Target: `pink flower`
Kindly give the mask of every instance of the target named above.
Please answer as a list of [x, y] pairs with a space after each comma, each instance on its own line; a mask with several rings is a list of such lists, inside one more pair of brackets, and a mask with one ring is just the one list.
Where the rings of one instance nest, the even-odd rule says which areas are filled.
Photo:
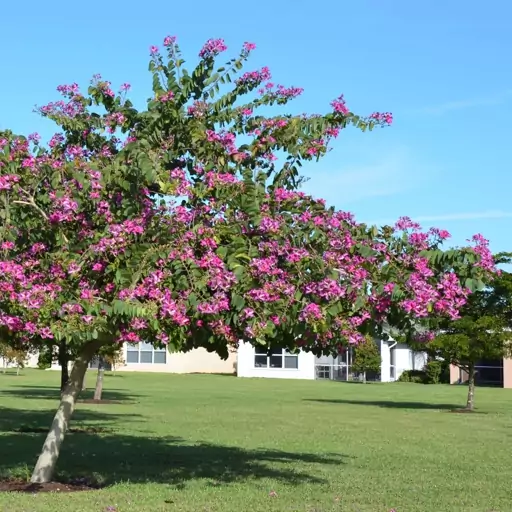
[[256, 49], [256, 44], [249, 42], [245, 42], [243, 46], [243, 50], [246, 52], [249, 52]]
[[169, 47], [175, 44], [177, 39], [177, 37], [175, 36], [169, 36], [169, 35], [165, 37], [163, 43], [165, 47]]
[[209, 39], [203, 46], [199, 53], [199, 57], [203, 59], [207, 59], [212, 58], [224, 51], [228, 49], [223, 39]]
[[341, 95], [336, 99], [331, 102], [331, 106], [332, 106], [334, 111], [345, 115], [349, 113], [349, 110], [347, 106], [343, 95]]

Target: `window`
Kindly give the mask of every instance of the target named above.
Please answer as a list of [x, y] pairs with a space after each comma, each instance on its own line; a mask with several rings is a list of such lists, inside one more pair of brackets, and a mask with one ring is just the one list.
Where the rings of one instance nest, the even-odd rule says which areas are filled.
[[273, 348], [269, 350], [265, 347], [260, 346], [255, 348], [255, 359], [254, 364], [256, 368], [294, 369], [298, 369], [298, 354], [290, 354], [288, 351], [281, 348]]
[[316, 367], [317, 373], [317, 379], [331, 379], [331, 368], [332, 367], [328, 366], [317, 365]]
[[166, 355], [167, 353], [165, 348], [161, 349], [154, 348], [152, 344], [144, 342], [134, 345], [128, 345], [126, 363], [129, 364], [139, 363], [148, 364], [166, 364]]

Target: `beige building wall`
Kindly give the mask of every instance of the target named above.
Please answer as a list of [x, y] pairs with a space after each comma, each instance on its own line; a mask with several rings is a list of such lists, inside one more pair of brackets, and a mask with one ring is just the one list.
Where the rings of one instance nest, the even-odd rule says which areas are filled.
[[[226, 360], [221, 359], [217, 354], [209, 352], [203, 348], [197, 348], [185, 353], [166, 353], [166, 362], [161, 364], [149, 363], [131, 363], [127, 362], [124, 366], [117, 367], [115, 371], [135, 371], [165, 373], [221, 373], [232, 374], [236, 373], [237, 354], [234, 350]], [[124, 354], [124, 360], [128, 361], [126, 344], [123, 350]]]
[[[123, 372], [137, 371], [142, 372], [167, 373], [217, 373], [236, 374], [237, 354], [234, 350], [229, 356], [227, 360], [222, 360], [217, 354], [209, 352], [202, 348], [198, 348], [185, 353], [170, 353], [166, 351], [165, 357], [166, 363], [126, 363], [115, 368], [116, 371]], [[123, 348], [123, 359], [127, 362], [127, 345], [125, 344]], [[50, 369], [55, 370], [60, 370], [60, 366], [55, 362]]]
[[512, 359], [510, 358], [504, 358], [503, 361], [503, 387], [508, 389], [512, 389]]
[[460, 376], [460, 369], [456, 366], [452, 364], [450, 366], [450, 384], [456, 384], [459, 382]]

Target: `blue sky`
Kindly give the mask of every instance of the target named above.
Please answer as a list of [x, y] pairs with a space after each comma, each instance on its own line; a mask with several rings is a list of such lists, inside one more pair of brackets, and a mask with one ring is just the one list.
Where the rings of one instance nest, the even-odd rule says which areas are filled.
[[203, 42], [210, 37], [222, 37], [235, 53], [245, 40], [258, 44], [247, 70], [269, 65], [276, 83], [305, 87], [304, 95], [289, 106], [292, 112], [327, 112], [331, 100], [343, 92], [351, 110], [364, 115], [376, 110], [393, 112], [395, 120], [393, 127], [363, 134], [352, 129], [342, 134], [331, 153], [319, 163], [308, 166], [306, 191], [325, 198], [336, 207], [354, 212], [361, 221], [382, 223], [407, 215], [427, 226], [435, 225], [449, 230], [453, 235], [452, 244], [461, 244], [475, 232], [485, 234], [495, 251], [512, 250], [512, 125], [510, 121], [512, 113], [512, 3], [508, 0], [424, 2], [405, 0], [315, 0], [239, 2], [232, 0], [215, 2], [200, 0], [191, 3], [154, 0], [149, 3], [118, 1], [80, 3], [30, 0], [23, 3], [9, 2], [2, 6], [2, 27], [0, 31], [3, 70], [0, 82], [0, 127], [23, 133], [38, 131], [45, 136], [51, 135], [52, 127], [32, 112], [33, 107], [57, 99], [56, 85], [75, 81], [85, 87], [93, 73], [100, 73], [116, 87], [127, 81], [133, 85], [133, 97], [139, 105], [149, 96], [148, 45], [159, 44], [166, 34], [175, 34], [191, 65]]

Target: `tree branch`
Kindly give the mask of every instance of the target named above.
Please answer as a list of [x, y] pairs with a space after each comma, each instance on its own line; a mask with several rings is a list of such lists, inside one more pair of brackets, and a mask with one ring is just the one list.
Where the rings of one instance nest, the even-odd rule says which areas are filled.
[[[40, 213], [40, 214], [46, 221], [50, 220], [48, 216], [36, 203], [32, 195], [27, 191], [21, 187], [18, 188], [24, 193], [28, 200], [26, 201], [18, 200], [14, 200], [12, 204], [21, 204], [30, 206]], [[70, 243], [68, 239], [64, 233], [61, 233], [63, 238], [66, 243]]]

